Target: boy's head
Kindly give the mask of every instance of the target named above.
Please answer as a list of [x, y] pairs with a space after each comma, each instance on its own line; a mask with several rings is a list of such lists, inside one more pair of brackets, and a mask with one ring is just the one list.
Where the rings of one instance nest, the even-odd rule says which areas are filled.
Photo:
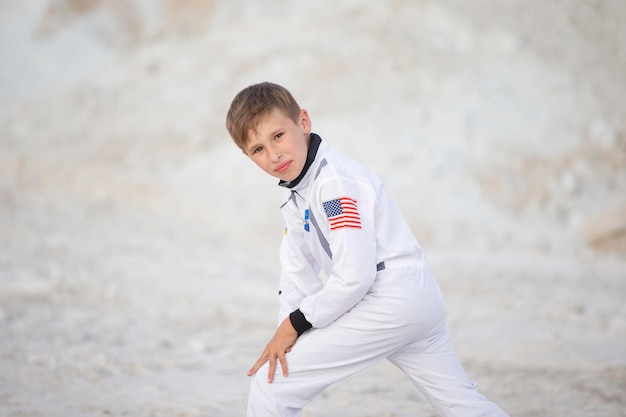
[[233, 100], [227, 114], [226, 123], [226, 127], [235, 144], [245, 152], [245, 148], [249, 140], [251, 135], [265, 116], [269, 115], [274, 110], [278, 110], [297, 124], [300, 111], [300, 107], [290, 92], [285, 88], [279, 85], [269, 82], [264, 82], [258, 84], [252, 85], [244, 89], [237, 94]]
[[244, 153], [258, 166], [267, 173], [286, 182], [292, 181], [302, 173], [306, 164], [308, 149], [310, 143], [311, 121], [306, 110], [301, 109], [289, 91], [283, 87], [269, 82], [264, 82], [246, 88], [236, 95], [232, 102], [226, 118], [226, 127], [234, 141]]

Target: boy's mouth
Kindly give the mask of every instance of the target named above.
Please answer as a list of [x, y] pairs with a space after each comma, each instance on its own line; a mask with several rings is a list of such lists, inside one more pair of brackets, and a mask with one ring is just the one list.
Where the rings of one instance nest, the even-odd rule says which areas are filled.
[[282, 173], [286, 171], [290, 166], [292, 162], [293, 161], [287, 161], [278, 166], [275, 170], [277, 172]]

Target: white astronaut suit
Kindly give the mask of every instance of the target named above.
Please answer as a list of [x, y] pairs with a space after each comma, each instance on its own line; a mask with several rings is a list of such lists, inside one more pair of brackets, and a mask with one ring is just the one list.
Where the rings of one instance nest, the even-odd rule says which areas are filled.
[[279, 324], [288, 316], [300, 336], [286, 357], [290, 374], [283, 376], [278, 363], [273, 383], [267, 382], [268, 362], [252, 377], [247, 410], [248, 417], [296, 417], [301, 415], [302, 408], [329, 386], [386, 358], [405, 373], [441, 416], [508, 416], [496, 404], [487, 400], [467, 377], [450, 341], [446, 330], [444, 305], [440, 289], [428, 268], [421, 248], [399, 210], [389, 197], [380, 179], [362, 165], [329, 146], [317, 134], [312, 134], [305, 167], [299, 177], [288, 183], [281, 181], [280, 185], [286, 187], [284, 203], [281, 208], [286, 224], [286, 228], [280, 251], [281, 266]]

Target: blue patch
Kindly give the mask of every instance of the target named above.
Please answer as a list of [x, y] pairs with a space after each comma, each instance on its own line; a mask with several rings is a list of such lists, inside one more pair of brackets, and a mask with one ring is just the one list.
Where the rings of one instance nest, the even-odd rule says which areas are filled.
[[310, 232], [310, 228], [309, 223], [310, 214], [309, 209], [306, 209], [304, 213], [304, 229], [306, 232]]

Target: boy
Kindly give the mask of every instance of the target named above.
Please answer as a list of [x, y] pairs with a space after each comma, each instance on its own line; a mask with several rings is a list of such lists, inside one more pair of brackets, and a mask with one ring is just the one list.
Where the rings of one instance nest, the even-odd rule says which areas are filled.
[[289, 91], [279, 85], [265, 82], [245, 88], [234, 98], [227, 115], [226, 127], [233, 140], [250, 159], [264, 171], [280, 180], [279, 185], [286, 189], [281, 210], [287, 225], [280, 249], [281, 272], [279, 294], [280, 305], [278, 329], [248, 373], [252, 378], [247, 411], [249, 417], [300, 416], [303, 407], [329, 386], [385, 358], [403, 370], [441, 416], [507, 416], [497, 405], [486, 400], [466, 376], [448, 337], [442, 296], [436, 282], [427, 267], [422, 250], [399, 211], [387, 194], [381, 181], [365, 167], [330, 147], [311, 131], [311, 121], [306, 110], [301, 109]]

